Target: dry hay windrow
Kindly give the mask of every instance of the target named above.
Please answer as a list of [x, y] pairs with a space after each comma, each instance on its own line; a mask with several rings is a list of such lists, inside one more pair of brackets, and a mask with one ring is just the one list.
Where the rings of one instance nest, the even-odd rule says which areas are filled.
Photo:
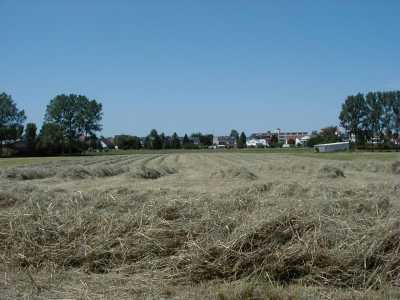
[[72, 160], [67, 160], [50, 163], [44, 163], [27, 166], [0, 168], [0, 177], [5, 179], [28, 180], [42, 179], [56, 176], [61, 178], [82, 179], [89, 177], [106, 177], [115, 176], [129, 171], [129, 165], [134, 164], [144, 159], [148, 161], [149, 157], [137, 156], [125, 156], [112, 157], [89, 157], [79, 158]]
[[167, 159], [168, 156], [165, 155], [161, 156], [153, 156], [141, 161], [141, 163], [133, 168], [131, 172], [127, 176], [139, 179], [157, 179], [163, 176], [171, 175], [177, 173], [179, 169], [178, 165], [176, 163], [170, 164]]
[[214, 177], [232, 179], [238, 178], [242, 179], [253, 180], [257, 178], [257, 176], [252, 172], [246, 168], [241, 166], [229, 166], [225, 168], [222, 168], [216, 172], [212, 174], [210, 174]]
[[4, 179], [26, 180], [41, 179], [51, 177], [55, 175], [56, 174], [56, 170], [54, 169], [42, 168], [38, 166], [36, 167], [15, 167], [1, 168], [0, 171], [0, 177]]
[[[261, 168], [250, 182], [246, 176], [211, 177], [204, 169], [204, 180], [211, 180], [201, 193], [193, 194], [188, 187], [200, 182], [184, 181], [189, 168], [184, 167], [189, 159], [170, 160], [169, 156], [150, 166], [167, 175], [162, 167], [179, 167], [179, 187], [174, 186], [173, 176], [151, 182], [133, 181], [124, 176], [112, 186], [100, 184], [85, 190], [75, 190], [59, 187], [45, 187], [25, 182], [14, 183], [10, 178], [4, 185], [4, 192], [0, 193], [2, 208], [0, 215], [0, 245], [3, 268], [14, 275], [13, 270], [47, 270], [51, 273], [74, 271], [75, 276], [136, 276], [140, 274], [149, 274], [158, 280], [176, 285], [187, 285], [204, 282], [244, 280], [251, 277], [268, 280], [274, 284], [297, 284], [310, 286], [344, 288], [355, 290], [377, 290], [396, 286], [400, 270], [399, 251], [399, 190], [392, 175], [383, 167], [379, 172], [386, 176], [382, 181], [359, 184], [349, 176], [340, 180], [316, 176], [322, 165], [309, 166], [312, 176], [288, 176], [288, 172], [266, 178]], [[135, 168], [149, 168], [150, 156], [130, 165], [130, 177]], [[211, 155], [209, 159], [217, 166], [218, 157]], [[245, 169], [253, 163], [249, 160], [243, 165]], [[333, 161], [328, 164], [344, 168]], [[262, 168], [274, 162], [266, 161]]]

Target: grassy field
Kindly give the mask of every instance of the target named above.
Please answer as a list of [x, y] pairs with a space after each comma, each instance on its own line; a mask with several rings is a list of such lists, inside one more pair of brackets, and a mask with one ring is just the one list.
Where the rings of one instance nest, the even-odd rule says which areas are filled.
[[305, 150], [270, 151], [254, 149], [238, 150], [164, 151], [160, 152], [132, 151], [135, 155], [93, 155], [81, 157], [42, 159], [37, 160], [10, 158], [0, 160], [0, 235], [1, 267], [0, 292], [2, 299], [47, 299], [51, 298], [90, 299], [398, 299], [400, 262], [399, 193], [400, 164], [397, 153], [315, 153]]

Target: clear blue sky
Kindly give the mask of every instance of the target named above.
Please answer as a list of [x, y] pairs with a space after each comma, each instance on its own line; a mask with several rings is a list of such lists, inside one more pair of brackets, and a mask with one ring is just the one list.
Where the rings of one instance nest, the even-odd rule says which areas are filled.
[[24, 109], [29, 123], [35, 123], [41, 129], [46, 108], [52, 98], [60, 94], [81, 94], [102, 103], [104, 115], [100, 135], [113, 136], [121, 133], [142, 136], [148, 135], [153, 128], [170, 136], [176, 131], [180, 136], [197, 132], [227, 135], [232, 129], [246, 133], [273, 131], [278, 125], [282, 131], [311, 131], [339, 123], [338, 117], [343, 103], [348, 95], [400, 89], [400, 0], [365, 1], [353, 0], [280, 0], [228, 0], [142, 0], [46, 0], [0, 0], [0, 91], [11, 95], [19, 109]]

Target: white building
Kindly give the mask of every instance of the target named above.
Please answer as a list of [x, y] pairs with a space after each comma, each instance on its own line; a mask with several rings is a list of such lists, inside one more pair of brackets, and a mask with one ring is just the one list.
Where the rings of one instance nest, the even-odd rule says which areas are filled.
[[256, 139], [252, 138], [252, 139], [246, 141], [247, 148], [248, 147], [257, 147], [258, 145], [264, 147], [264, 148], [268, 146], [268, 144], [265, 139]]
[[314, 151], [317, 152], [330, 152], [341, 151], [348, 151], [349, 149], [349, 142], [336, 142], [338, 143], [320, 144], [314, 146]]

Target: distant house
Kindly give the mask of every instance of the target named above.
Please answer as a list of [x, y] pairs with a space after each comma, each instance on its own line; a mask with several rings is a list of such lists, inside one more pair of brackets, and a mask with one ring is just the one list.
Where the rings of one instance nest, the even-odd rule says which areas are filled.
[[327, 152], [344, 151], [348, 151], [349, 149], [349, 142], [336, 142], [338, 143], [319, 144], [314, 146], [314, 151], [317, 152]]
[[255, 133], [251, 134], [251, 138], [258, 140], [264, 139], [268, 145], [271, 143], [271, 139], [273, 134], [270, 132], [266, 132], [268, 133]]
[[200, 138], [198, 137], [189, 137], [189, 141], [193, 143], [195, 145], [199, 145], [200, 143]]
[[110, 149], [114, 149], [114, 144], [108, 139], [99, 139], [97, 143], [98, 145], [98, 149], [104, 149], [102, 150]]
[[261, 138], [262, 139], [257, 139], [253, 138], [246, 141], [247, 148], [248, 147], [258, 147], [268, 147], [268, 144], [266, 140]]
[[308, 132], [298, 132], [300, 131], [294, 132], [281, 132], [280, 128], [278, 128], [273, 132], [275, 133], [266, 132], [268, 133], [254, 133], [251, 135], [253, 138], [264, 139], [266, 140], [268, 144], [270, 144], [272, 136], [272, 135], [276, 135], [278, 138], [278, 142], [283, 143], [288, 143], [289, 140], [292, 139], [295, 141], [296, 146], [299, 142], [304, 148], [306, 144], [306, 139], [302, 139], [306, 136], [308, 136]]
[[216, 142], [216, 146], [219, 148], [224, 148], [228, 149], [235, 148], [236, 146], [236, 138], [231, 136], [219, 136], [221, 137], [217, 137]]
[[9, 156], [13, 154], [13, 152], [15, 152], [22, 151], [20, 152], [27, 151], [28, 149], [28, 147], [27, 142], [22, 139], [18, 140], [12, 141], [3, 141], [3, 145], [1, 145], [1, 156]]

